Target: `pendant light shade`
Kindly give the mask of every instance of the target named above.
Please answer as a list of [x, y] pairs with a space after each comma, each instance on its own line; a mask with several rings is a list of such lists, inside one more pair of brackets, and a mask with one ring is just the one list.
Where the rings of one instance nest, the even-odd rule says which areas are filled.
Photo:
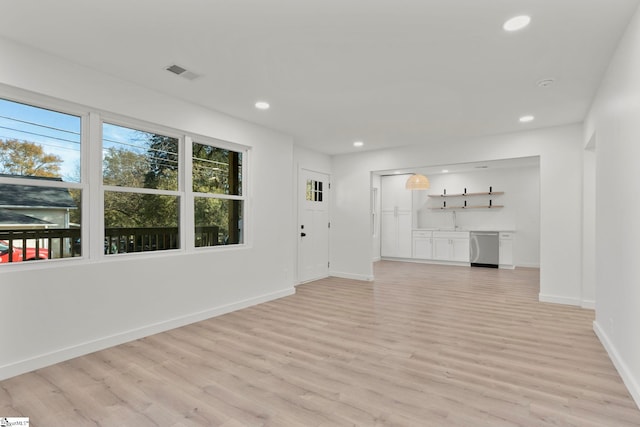
[[407, 180], [405, 188], [411, 190], [424, 190], [429, 189], [430, 185], [428, 178], [426, 176], [419, 174], [414, 174]]

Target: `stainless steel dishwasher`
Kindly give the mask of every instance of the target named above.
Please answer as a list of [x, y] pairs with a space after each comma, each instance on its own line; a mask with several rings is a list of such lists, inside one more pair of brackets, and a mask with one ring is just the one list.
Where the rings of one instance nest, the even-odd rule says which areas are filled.
[[498, 268], [499, 264], [499, 233], [490, 231], [470, 231], [470, 256], [471, 266], [478, 267], [483, 267]]

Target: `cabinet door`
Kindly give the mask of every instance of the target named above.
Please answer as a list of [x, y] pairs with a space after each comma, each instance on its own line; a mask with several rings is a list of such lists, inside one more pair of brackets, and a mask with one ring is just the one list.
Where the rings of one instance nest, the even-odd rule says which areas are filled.
[[380, 235], [381, 241], [381, 257], [391, 257], [396, 256], [395, 254], [397, 250], [397, 220], [394, 211], [381, 211], [381, 231]]
[[513, 265], [513, 240], [509, 239], [500, 239], [499, 244], [499, 265]]
[[412, 254], [412, 219], [410, 211], [398, 211], [397, 220], [397, 252], [395, 256], [403, 258], [411, 258]]
[[381, 176], [381, 202], [382, 210], [392, 210], [396, 208], [403, 210], [411, 211], [412, 207], [412, 191], [405, 188], [405, 185], [409, 175], [393, 175], [391, 176]]
[[432, 259], [432, 243], [431, 238], [414, 238], [413, 243], [413, 258], [420, 259]]
[[450, 260], [450, 239], [446, 238], [442, 238], [434, 237], [432, 241], [433, 243], [433, 259], [438, 260], [446, 260], [446, 261]]
[[470, 262], [470, 248], [469, 239], [451, 239], [451, 260], [461, 262]]

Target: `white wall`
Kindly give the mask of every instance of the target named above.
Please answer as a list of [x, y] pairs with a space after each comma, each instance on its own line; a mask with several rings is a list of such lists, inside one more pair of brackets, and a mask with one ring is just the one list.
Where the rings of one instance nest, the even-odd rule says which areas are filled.
[[[206, 250], [195, 253], [140, 254], [135, 257], [101, 260], [67, 260], [28, 266], [3, 266], [0, 270], [0, 344], [0, 379], [125, 341], [231, 310], [293, 293], [295, 258], [294, 240], [290, 238], [291, 224], [295, 222], [293, 199], [293, 142], [289, 137], [146, 89], [76, 65], [33, 49], [0, 39], [0, 83], [162, 125], [250, 146], [249, 189], [249, 216], [251, 236], [247, 247]], [[0, 90], [3, 94], [19, 92], [2, 85]]]
[[640, 254], [640, 197], [638, 197], [640, 145], [640, 12], [636, 12], [629, 25], [611, 62], [587, 119], [585, 127], [585, 142], [595, 138], [596, 212], [596, 317], [594, 328], [610, 355], [636, 402], [640, 407], [640, 271], [638, 258]]
[[595, 136], [584, 150], [583, 157], [583, 211], [582, 222], [583, 232], [582, 251], [583, 307], [595, 309], [596, 287], [596, 267], [597, 263], [596, 252], [596, 219], [595, 215], [596, 207], [596, 166], [595, 143]]
[[442, 202], [446, 200], [449, 207], [462, 205], [464, 200], [460, 198], [440, 198], [428, 197], [428, 194], [442, 194], [445, 188], [448, 194], [462, 193], [466, 187], [468, 193], [481, 192], [488, 192], [490, 185], [495, 192], [505, 192], [501, 195], [466, 196], [467, 205], [488, 205], [490, 199], [494, 205], [504, 205], [502, 209], [456, 209], [456, 224], [461, 228], [472, 230], [515, 230], [514, 262], [516, 266], [527, 267], [539, 267], [540, 215], [540, 197], [539, 192], [540, 178], [538, 165], [529, 167], [487, 169], [470, 172], [429, 175], [430, 190], [414, 192], [414, 208], [417, 228], [447, 228], [453, 226], [453, 212], [449, 210], [432, 209], [442, 206]]
[[371, 171], [388, 170], [523, 157], [540, 156], [540, 265], [541, 269], [540, 300], [581, 306], [582, 298], [581, 269], [582, 150], [582, 126], [574, 125], [465, 140], [446, 145], [433, 141], [420, 146], [336, 156], [333, 159], [334, 198], [331, 237], [331, 258], [332, 274], [368, 280], [373, 278], [369, 212], [370, 202]]

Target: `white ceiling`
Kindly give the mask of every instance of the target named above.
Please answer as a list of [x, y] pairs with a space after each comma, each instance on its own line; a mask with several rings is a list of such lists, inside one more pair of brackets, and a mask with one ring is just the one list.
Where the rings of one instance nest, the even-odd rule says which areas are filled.
[[[362, 139], [367, 150], [435, 141], [445, 143], [470, 136], [495, 134], [582, 121], [619, 39], [638, 4], [638, 0], [187, 0], [176, 1], [130, 0], [91, 1], [87, 0], [3, 0], [0, 9], [2, 16], [1, 35], [132, 82], [293, 135], [297, 143], [331, 155], [356, 151], [351, 142]], [[531, 25], [519, 33], [506, 33], [501, 29], [505, 19], [521, 14], [531, 15]], [[191, 82], [165, 71], [165, 67], [174, 63], [202, 76]], [[260, 112], [252, 106], [257, 100], [267, 100], [273, 108]], [[541, 89], [535, 83], [548, 77], [556, 80], [553, 86]], [[535, 114], [536, 121], [522, 125], [517, 119], [524, 114]]]

